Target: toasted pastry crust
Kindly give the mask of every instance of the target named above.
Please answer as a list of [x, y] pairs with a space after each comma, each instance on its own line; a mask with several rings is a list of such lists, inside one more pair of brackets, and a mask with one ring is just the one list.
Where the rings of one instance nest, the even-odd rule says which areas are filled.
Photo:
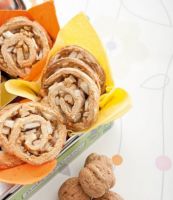
[[30, 73], [33, 64], [37, 63], [40, 60], [47, 55], [50, 50], [51, 45], [52, 47], [52, 42], [49, 36], [44, 28], [40, 24], [35, 21], [31, 21], [26, 17], [14, 17], [9, 20], [4, 24], [0, 28], [0, 69], [4, 71], [10, 75], [14, 77], [24, 77]]
[[88, 51], [87, 50], [75, 45], [71, 45], [63, 48], [58, 52], [56, 56], [51, 59], [50, 64], [51, 65], [53, 64], [51, 63], [56, 63], [59, 59], [64, 58], [68, 58], [77, 59], [84, 62], [84, 63], [88, 65], [88, 66], [92, 71], [96, 73], [99, 79], [99, 82], [102, 93], [105, 91], [105, 78], [106, 80], [105, 74], [103, 69], [98, 62], [94, 56]]
[[55, 112], [50, 108], [43, 105], [39, 103], [29, 102], [30, 103], [16, 104], [7, 111], [3, 113], [0, 117], [0, 140], [1, 138], [3, 148], [9, 153], [14, 155], [25, 162], [35, 165], [39, 165], [49, 161], [57, 157], [63, 146], [66, 140], [67, 131], [65, 126], [58, 121], [57, 120]]
[[97, 86], [100, 92], [100, 87], [99, 78], [95, 72], [91, 69], [89, 65], [88, 65], [82, 61], [78, 59], [72, 58], [61, 58], [63, 59], [59, 59], [55, 62], [51, 64], [49, 64], [43, 76], [42, 81], [42, 85], [44, 85], [44, 83], [46, 80], [47, 79], [57, 71], [60, 69], [69, 68], [79, 69], [80, 71], [85, 73], [86, 74], [94, 81]]
[[49, 104], [57, 114], [57, 118], [69, 128], [70, 130], [79, 131], [89, 128], [96, 120], [98, 116], [99, 106], [99, 92], [98, 88], [93, 80], [86, 74], [78, 69], [74, 68], [60, 68], [52, 74], [44, 81], [43, 86], [44, 90], [46, 90], [46, 97]]
[[8, 153], [2, 150], [0, 152], [0, 170], [2, 169], [6, 169], [10, 168], [23, 164], [24, 162], [15, 156]]

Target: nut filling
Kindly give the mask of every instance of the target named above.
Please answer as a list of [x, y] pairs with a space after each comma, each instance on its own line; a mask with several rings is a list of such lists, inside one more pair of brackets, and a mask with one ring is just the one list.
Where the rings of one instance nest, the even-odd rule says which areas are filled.
[[32, 65], [40, 60], [48, 54], [51, 45], [51, 41], [48, 35], [42, 26], [37, 23], [32, 21], [25, 17], [16, 17], [11, 19], [4, 24], [0, 28], [0, 69], [4, 71], [12, 76], [17, 77], [23, 77], [29, 74], [31, 70]]
[[[92, 54], [86, 50], [80, 47], [75, 45], [70, 45], [72, 46], [67, 46], [61, 49], [57, 54], [57, 55], [50, 60], [50, 65], [54, 64], [52, 63], [56, 63], [61, 59], [68, 58], [74, 60], [82, 61], [85, 65], [89, 67], [84, 67], [87, 68], [84, 73], [86, 73], [93, 78], [93, 74], [96, 73], [96, 74], [99, 78], [99, 82], [102, 93], [104, 93], [105, 89], [105, 75], [104, 71], [98, 62]], [[90, 70], [93, 73], [91, 74], [90, 75]]]
[[14, 105], [11, 109], [0, 116], [0, 138], [4, 147], [9, 149], [7, 150], [12, 153], [22, 160], [31, 164], [41, 164], [53, 159], [58, 155], [64, 144], [66, 140], [66, 130], [65, 126], [57, 122], [55, 113], [51, 109], [41, 105], [40, 103], [26, 103]]
[[98, 88], [93, 80], [89, 76], [77, 69], [73, 68], [61, 68], [51, 75], [48, 79], [44, 81], [44, 87], [47, 93], [48, 97], [46, 97], [49, 103], [57, 113], [58, 117], [62, 123], [66, 124], [69, 129], [79, 131], [87, 128], [97, 119], [98, 111], [99, 92]]
[[49, 63], [48, 68], [44, 74], [42, 81], [44, 83], [45, 80], [58, 70], [63, 68], [71, 68], [78, 69], [86, 74], [94, 81], [98, 88], [99, 92], [101, 92], [100, 84], [99, 82], [99, 78], [95, 72], [91, 69], [89, 65], [88, 65], [82, 61], [77, 59], [69, 58], [63, 58], [58, 60], [54, 63], [50, 64], [51, 62]]

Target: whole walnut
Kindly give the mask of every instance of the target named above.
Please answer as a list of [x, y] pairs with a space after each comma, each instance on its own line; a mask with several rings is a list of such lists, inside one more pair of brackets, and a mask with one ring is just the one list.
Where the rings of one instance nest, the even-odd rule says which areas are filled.
[[115, 182], [115, 177], [112, 168], [108, 167], [107, 164], [99, 160], [97, 160], [88, 164], [80, 171], [79, 176], [79, 181], [81, 185], [82, 188], [87, 195], [93, 198], [97, 198], [103, 196], [110, 188], [114, 186]]
[[80, 185], [79, 180], [77, 177], [72, 177], [74, 178], [70, 178], [63, 183], [59, 190], [58, 194], [59, 200], [90, 200], [90, 197], [86, 194], [85, 194]]
[[92, 200], [123, 200], [123, 198], [118, 194], [114, 192], [110, 191], [106, 193], [101, 197], [99, 198], [95, 198]]
[[85, 166], [92, 162], [97, 160], [100, 161], [104, 162], [107, 166], [112, 168], [113, 167], [112, 162], [112, 160], [106, 156], [104, 155], [99, 155], [95, 153], [91, 153], [86, 159], [85, 163], [84, 167]]

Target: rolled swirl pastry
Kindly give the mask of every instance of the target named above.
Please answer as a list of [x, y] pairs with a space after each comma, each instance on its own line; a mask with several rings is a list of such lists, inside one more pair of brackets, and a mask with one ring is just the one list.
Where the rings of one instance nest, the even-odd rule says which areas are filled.
[[10, 168], [23, 164], [23, 161], [18, 158], [17, 157], [13, 155], [8, 153], [2, 149], [0, 151], [0, 170], [2, 169], [6, 169]]
[[51, 64], [53, 65], [48, 65], [47, 69], [44, 73], [42, 80], [43, 85], [45, 81], [45, 80], [57, 71], [57, 70], [67, 68], [73, 68], [78, 69], [83, 72], [90, 76], [97, 86], [100, 92], [101, 87], [100, 89], [99, 79], [96, 73], [93, 72], [93, 71], [88, 65], [81, 61], [77, 59], [69, 58], [63, 58], [58, 60], [54, 63]]
[[36, 165], [42, 164], [49, 161], [53, 159], [58, 155], [62, 148], [66, 140], [67, 130], [66, 132], [66, 127], [57, 121], [55, 113], [51, 109], [46, 107], [39, 103], [30, 102], [30, 103], [17, 104], [10, 108], [10, 109], [0, 116], [0, 138], [2, 142], [3, 148], [8, 152], [15, 155], [15, 156], [24, 161], [31, 164]]
[[[99, 107], [99, 96], [100, 94], [97, 86], [93, 80], [86, 74], [78, 69], [74, 68], [60, 68], [57, 70], [55, 65], [55, 72], [50, 75], [43, 83], [42, 87], [46, 96], [46, 100], [57, 114], [58, 119], [68, 127], [68, 129], [75, 131], [80, 131], [89, 128], [96, 120], [98, 115]], [[47, 68], [49, 74], [49, 67], [48, 69]]]
[[4, 71], [10, 75], [14, 77], [24, 77], [30, 73], [33, 64], [37, 62], [47, 55], [50, 50], [51, 45], [52, 47], [52, 42], [49, 36], [44, 28], [40, 24], [35, 21], [31, 21], [26, 17], [14, 17], [9, 20], [4, 24], [0, 28], [0, 69]]
[[[53, 64], [57, 64], [58, 61], [59, 63], [59, 59], [66, 58], [70, 58], [68, 59], [67, 59], [67, 63], [71, 58], [72, 60], [71, 62], [73, 62], [73, 60], [79, 63], [82, 67], [82, 71], [83, 71], [89, 75], [94, 81], [96, 78], [93, 79], [94, 74], [96, 74], [99, 79], [99, 82], [102, 94], [105, 90], [105, 74], [103, 69], [100, 65], [96, 59], [91, 53], [84, 49], [80, 47], [75, 45], [70, 45], [72, 46], [67, 46], [61, 49], [50, 61], [50, 66], [53, 66]], [[75, 67], [75, 65], [72, 66]], [[97, 84], [97, 81], [96, 82]]]
[[[18, 158], [17, 157], [13, 155], [8, 153], [5, 151], [4, 150], [2, 146], [2, 144], [0, 144], [0, 170], [3, 169], [11, 168], [22, 164], [24, 162]], [[11, 107], [11, 105], [9, 105], [4, 108], [5, 109], [0, 110], [0, 116], [5, 112], [9, 110]]]

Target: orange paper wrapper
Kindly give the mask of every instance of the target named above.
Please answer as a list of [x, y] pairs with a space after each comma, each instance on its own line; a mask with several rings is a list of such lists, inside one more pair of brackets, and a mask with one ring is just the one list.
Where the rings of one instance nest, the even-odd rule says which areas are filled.
[[0, 170], [0, 181], [12, 184], [16, 184], [25, 185], [34, 183], [39, 181], [49, 174], [56, 166], [58, 161], [54, 160], [39, 166], [35, 166], [27, 164], [23, 164], [19, 166], [16, 167], [3, 170]]
[[[0, 10], [0, 26], [5, 23], [5, 22], [11, 18], [19, 16], [23, 16], [27, 17], [32, 20], [36, 21], [42, 25], [48, 33], [52, 40], [55, 41], [58, 33], [59, 31], [59, 24], [56, 16], [56, 12], [53, 1], [49, 1], [44, 3], [31, 8], [32, 9], [26, 10]], [[26, 77], [24, 79], [29, 81], [33, 80], [37, 80], [44, 66], [44, 64], [46, 60], [46, 58], [44, 58], [32, 66], [32, 69], [30, 74]]]
[[[52, 40], [55, 41], [58, 33], [59, 31], [59, 26], [58, 21], [56, 16], [56, 12], [53, 1], [49, 1], [34, 7], [28, 10], [14, 10], [8, 11], [10, 10], [0, 10], [0, 26], [5, 23], [5, 22], [11, 18], [18, 16], [25, 16], [32, 20], [36, 21], [42, 25], [48, 33]], [[24, 164], [16, 167], [4, 170], [0, 170], [0, 181], [8, 183], [17, 184], [22, 184], [22, 185], [35, 183], [36, 182], [40, 180], [46, 176], [55, 168], [57, 161], [55, 160], [52, 161], [47, 163], [43, 165], [37, 166], [33, 166], [28, 164]], [[35, 81], [39, 78], [47, 59], [47, 57], [46, 57], [41, 60], [32, 66], [32, 68], [31, 72], [28, 76], [24, 78], [24, 80], [31, 81]], [[9, 99], [11, 98], [10, 96]]]

